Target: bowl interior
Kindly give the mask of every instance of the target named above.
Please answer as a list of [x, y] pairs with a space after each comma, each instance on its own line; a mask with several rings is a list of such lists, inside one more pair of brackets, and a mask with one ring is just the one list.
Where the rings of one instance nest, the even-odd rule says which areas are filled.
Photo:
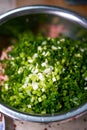
[[26, 14], [22, 16], [18, 16], [18, 17], [13, 15], [13, 18], [10, 18], [1, 23], [0, 28], [0, 52], [1, 52], [3, 48], [8, 46], [8, 45], [12, 39], [17, 38], [18, 33], [22, 33], [26, 31], [26, 30], [30, 30], [36, 34], [39, 33], [41, 33], [46, 36], [51, 37], [59, 37], [57, 36], [62, 35], [63, 37], [67, 36], [72, 38], [75, 39], [82, 39], [86, 37], [87, 31], [85, 28], [78, 23], [74, 21], [72, 20], [74, 19], [67, 19], [62, 16], [59, 16], [54, 13], [55, 14], [43, 13], [36, 14], [38, 13], [34, 14], [30, 14], [28, 15]]
[[[55, 10], [54, 13], [51, 14], [51, 11], [49, 14], [48, 12], [42, 13], [44, 12], [38, 13], [30, 13], [32, 14], [25, 13], [17, 16], [17, 12], [16, 15], [12, 14], [11, 13], [12, 17], [8, 17], [7, 15], [7, 19], [1, 21], [4, 21], [0, 23], [0, 53], [3, 52], [1, 51], [12, 43], [13, 44], [15, 43], [17, 39], [17, 35], [19, 35], [19, 34], [29, 30], [33, 32], [36, 36], [39, 32], [39, 34], [43, 34], [44, 36], [51, 37], [57, 37], [61, 35], [64, 37], [70, 37], [74, 39], [84, 39], [87, 35], [87, 29], [80, 24], [78, 20], [78, 22], [74, 20], [72, 19], [74, 18], [68, 19], [70, 18], [66, 18], [63, 16], [59, 16], [59, 15], [55, 13]], [[73, 115], [72, 113], [71, 117]], [[76, 114], [75, 112], [74, 114]], [[66, 117], [67, 119], [67, 116]]]

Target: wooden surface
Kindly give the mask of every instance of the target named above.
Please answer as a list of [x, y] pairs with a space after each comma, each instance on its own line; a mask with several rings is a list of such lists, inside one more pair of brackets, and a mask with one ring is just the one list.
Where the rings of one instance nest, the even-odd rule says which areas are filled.
[[70, 5], [65, 2], [65, 0], [17, 0], [16, 3], [16, 5], [17, 7], [29, 5], [37, 5], [35, 4], [42, 5], [53, 5], [62, 7], [73, 10], [73, 11], [77, 12], [83, 16], [87, 17], [87, 5]]

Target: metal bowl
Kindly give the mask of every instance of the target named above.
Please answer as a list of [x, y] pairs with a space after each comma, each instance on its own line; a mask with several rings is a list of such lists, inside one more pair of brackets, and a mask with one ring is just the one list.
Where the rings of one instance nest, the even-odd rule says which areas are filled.
[[[22, 28], [24, 32], [24, 29], [25, 31], [27, 27], [26, 25], [28, 24], [29, 29], [33, 30], [35, 34], [36, 33], [39, 32], [42, 30], [43, 30], [44, 35], [48, 35], [49, 37], [49, 31], [51, 26], [59, 27], [58, 28], [55, 32], [58, 36], [60, 32], [63, 36], [66, 36], [71, 37], [75, 39], [79, 39], [85, 37], [86, 37], [87, 31], [87, 20], [74, 12], [71, 11], [63, 8], [51, 6], [45, 6], [38, 5], [34, 6], [28, 6], [15, 9], [0, 15], [0, 35], [1, 35], [3, 31], [3, 27], [5, 29], [6, 25], [12, 24], [11, 25], [12, 27], [16, 25], [16, 24]], [[70, 111], [66, 113], [57, 114], [51, 115], [44, 115], [46, 116], [38, 115], [34, 115], [23, 113], [11, 108], [4, 104], [5, 103], [0, 102], [0, 111], [5, 114], [15, 119], [28, 121], [35, 122], [48, 123], [46, 122], [62, 121], [67, 120], [80, 115], [86, 112], [87, 110], [87, 103], [84, 104], [77, 108]], [[2, 45], [1, 46], [1, 51], [3, 47], [7, 46], [8, 45], [4, 44]], [[62, 27], [62, 29], [60, 31], [58, 30], [61, 25]], [[53, 37], [56, 37], [56, 35], [54, 36], [53, 34]], [[5, 28], [4, 26], [5, 25]]]

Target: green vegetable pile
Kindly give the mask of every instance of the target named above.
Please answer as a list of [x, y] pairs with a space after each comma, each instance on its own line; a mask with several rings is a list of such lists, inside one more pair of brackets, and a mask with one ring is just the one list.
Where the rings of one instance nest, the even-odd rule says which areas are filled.
[[61, 38], [48, 38], [40, 36], [36, 36], [36, 37], [32, 34], [31, 33], [31, 37], [29, 33], [25, 33], [21, 35], [20, 39], [17, 44], [15, 44], [12, 50], [13, 51], [8, 52], [8, 59], [7, 59], [0, 61], [2, 64], [6, 64], [6, 66], [4, 74], [8, 76], [8, 80], [4, 81], [3, 82], [0, 86], [0, 95], [1, 101], [14, 108], [23, 112], [33, 113], [40, 114], [49, 114], [62, 112], [71, 110], [71, 109], [79, 106], [87, 101], [87, 42], [85, 39], [84, 41], [74, 40], [70, 38], [64, 37], [66, 38], [59, 37]]

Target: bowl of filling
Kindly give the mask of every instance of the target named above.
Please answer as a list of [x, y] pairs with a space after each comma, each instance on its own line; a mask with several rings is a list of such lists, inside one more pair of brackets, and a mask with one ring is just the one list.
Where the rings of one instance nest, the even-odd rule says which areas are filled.
[[33, 6], [27, 6], [15, 9], [0, 15], [0, 111], [5, 114], [15, 119], [27, 121], [31, 122], [44, 123], [59, 121], [63, 121], [77, 117], [87, 111], [87, 20], [74, 12], [69, 10], [58, 7], [50, 6], [35, 5]]

